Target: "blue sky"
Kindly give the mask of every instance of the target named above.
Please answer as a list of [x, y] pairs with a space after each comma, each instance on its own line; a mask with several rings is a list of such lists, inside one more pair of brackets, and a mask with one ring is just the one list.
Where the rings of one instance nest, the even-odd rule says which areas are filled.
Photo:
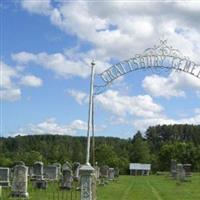
[[[200, 63], [200, 26], [199, 22], [200, 12], [200, 3], [196, 2], [166, 2], [162, 3], [156, 2], [131, 2], [109, 1], [105, 2], [83, 1], [53, 1], [49, 0], [41, 1], [24, 0], [11, 2], [5, 0], [0, 4], [1, 24], [1, 86], [0, 90], [1, 104], [1, 136], [8, 136], [34, 134], [86, 135], [87, 125], [88, 100], [90, 63], [94, 58], [96, 62], [96, 72], [99, 73], [118, 61], [130, 58], [138, 53], [142, 53], [145, 49], [159, 44], [159, 39], [167, 39], [169, 44], [178, 49], [196, 63]], [[150, 71], [137, 71], [129, 74], [118, 80], [102, 94], [96, 97], [95, 102], [96, 114], [95, 118], [96, 124], [96, 135], [115, 136], [124, 138], [131, 137], [138, 130], [145, 131], [148, 126], [160, 124], [172, 124], [179, 123], [200, 124], [200, 80], [190, 75], [184, 73], [168, 72], [154, 72]]]

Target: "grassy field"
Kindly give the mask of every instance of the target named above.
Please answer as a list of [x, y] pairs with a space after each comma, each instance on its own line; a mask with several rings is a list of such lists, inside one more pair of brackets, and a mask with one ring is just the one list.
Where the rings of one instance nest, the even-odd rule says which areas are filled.
[[166, 176], [159, 176], [139, 177], [122, 176], [118, 182], [110, 184], [108, 187], [100, 188], [99, 186], [97, 193], [100, 200], [200, 200], [200, 175], [196, 175], [191, 178], [191, 182], [185, 182], [181, 184], [177, 184], [177, 182]]
[[[191, 179], [191, 182], [186, 182], [179, 184], [167, 176], [157, 176], [141, 177], [121, 176], [117, 182], [111, 182], [105, 186], [98, 186], [97, 191], [97, 199], [100, 200], [200, 200], [200, 175], [195, 174]], [[31, 187], [31, 184], [29, 184], [29, 192], [31, 200], [79, 200], [80, 196], [80, 192], [76, 192], [74, 191], [70, 192], [64, 191], [60, 191], [57, 184], [49, 184], [47, 191], [41, 190], [36, 190]], [[9, 192], [8, 190], [3, 190], [3, 196], [2, 200], [7, 200]]]

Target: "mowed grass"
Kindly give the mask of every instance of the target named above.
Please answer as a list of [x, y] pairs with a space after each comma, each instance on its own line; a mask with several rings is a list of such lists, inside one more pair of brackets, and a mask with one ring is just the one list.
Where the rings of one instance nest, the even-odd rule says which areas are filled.
[[[190, 179], [191, 181], [179, 184], [168, 176], [143, 176], [145, 177], [139, 176], [136, 177], [132, 176], [121, 176], [118, 181], [109, 182], [109, 184], [105, 186], [97, 186], [97, 200], [200, 200], [200, 174], [196, 174]], [[29, 183], [29, 194], [31, 200], [80, 200], [80, 192], [74, 191], [76, 190], [70, 191], [61, 191], [58, 187], [58, 183], [50, 183], [47, 190], [35, 190]], [[1, 200], [9, 199], [9, 190], [3, 189], [3, 197]]]
[[191, 181], [179, 184], [168, 176], [139, 176], [136, 177], [132, 176], [124, 176], [120, 177], [119, 181], [115, 183], [115, 182], [111, 183], [105, 187], [98, 187], [97, 193], [99, 200], [200, 200], [200, 175], [197, 174], [190, 178]]

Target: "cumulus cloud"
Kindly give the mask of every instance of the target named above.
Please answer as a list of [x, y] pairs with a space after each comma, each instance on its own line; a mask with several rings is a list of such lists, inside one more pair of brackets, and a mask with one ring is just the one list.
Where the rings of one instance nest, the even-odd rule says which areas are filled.
[[62, 125], [57, 123], [55, 118], [51, 118], [44, 120], [44, 121], [37, 124], [31, 124], [24, 128], [20, 128], [16, 134], [14, 135], [27, 135], [36, 134], [40, 135], [45, 134], [50, 134], [67, 135], [74, 135], [78, 132], [76, 131], [85, 130], [86, 130], [87, 126], [88, 125], [84, 122], [80, 120], [76, 120], [69, 124]]
[[31, 75], [27, 75], [23, 77], [22, 76], [21, 83], [22, 85], [34, 87], [38, 87], [42, 86], [43, 81], [41, 81], [43, 80], [35, 76]]
[[46, 15], [50, 14], [50, 13], [52, 9], [51, 4], [51, 0], [32, 0], [34, 1], [26, 0], [22, 0], [21, 3], [23, 8], [29, 11], [29, 12], [39, 14]]
[[136, 53], [141, 52], [141, 50], [151, 46], [157, 42], [160, 37], [166, 36], [173, 45], [181, 50], [185, 54], [197, 60], [200, 52], [200, 45], [198, 41], [200, 40], [199, 22], [200, 14], [199, 10], [200, 4], [199, 2], [167, 2], [169, 1], [159, 2], [146, 1], [144, 2], [130, 1], [126, 2], [118, 1], [101, 1], [96, 2], [88, 1], [75, 1], [65, 2], [52, 6], [50, 0], [43, 3], [36, 1], [32, 4], [28, 4], [29, 0], [25, 0], [21, 2], [23, 8], [30, 12], [32, 12], [48, 16], [51, 22], [65, 32], [75, 35], [82, 41], [87, 41], [91, 43], [96, 51], [104, 51], [104, 56], [126, 59]]
[[0, 94], [0, 98], [4, 100], [11, 101], [15, 101], [21, 98], [21, 92], [20, 88], [17, 87], [14, 81], [14, 79], [18, 78], [19, 76], [17, 70], [7, 65], [1, 61], [0, 63], [1, 65], [1, 71]]
[[[31, 135], [33, 134], [38, 135], [49, 134], [56, 135], [54, 134], [61, 135], [76, 135], [81, 132], [84, 131], [86, 134], [87, 128], [87, 124], [86, 122], [79, 119], [75, 120], [70, 123], [66, 124], [59, 124], [56, 120], [55, 118], [49, 118], [37, 124], [30, 124], [25, 127], [19, 129], [14, 135], [14, 136], [19, 135]], [[95, 131], [100, 131], [106, 127], [101, 126], [99, 127], [95, 127]]]
[[106, 110], [114, 114], [119, 116], [123, 116], [130, 115], [140, 117], [153, 117], [158, 116], [162, 113], [163, 109], [164, 108], [160, 105], [155, 103], [152, 98], [148, 95], [129, 96], [121, 95], [120, 95], [118, 91], [109, 90], [103, 94], [97, 96], [96, 98], [96, 102]]
[[[148, 95], [143, 95], [133, 96], [123, 95], [117, 91], [113, 90], [109, 90], [103, 94], [95, 96], [95, 104], [101, 107], [111, 115], [108, 123], [116, 125], [131, 125], [137, 130], [145, 131], [149, 126], [168, 124], [200, 124], [200, 112], [199, 108], [195, 108], [193, 117], [183, 118], [177, 119], [169, 118], [164, 112], [164, 108], [160, 105], [154, 102], [154, 100]], [[88, 98], [87, 94], [81, 91], [75, 90], [70, 90], [74, 92], [68, 93], [81, 105], [87, 102]]]
[[73, 90], [75, 89], [70, 89], [69, 91], [68, 89], [68, 94], [74, 98], [76, 102], [80, 104], [81, 105], [82, 105], [87, 102], [88, 98], [88, 95], [85, 93], [81, 91]]
[[[90, 73], [90, 63], [92, 60], [93, 53], [92, 51], [88, 53], [84, 54], [85, 53], [79, 53], [75, 51], [70, 51], [70, 50], [63, 53], [59, 53], [49, 54], [45, 52], [35, 54], [27, 52], [20, 52], [12, 55], [12, 59], [18, 63], [19, 64], [27, 66], [29, 64], [33, 63], [37, 65], [41, 66], [46, 69], [53, 71], [57, 76], [67, 78], [73, 76], [78, 76], [84, 78], [88, 77]], [[104, 68], [106, 64], [102, 61], [96, 60], [95, 62], [97, 66], [97, 72], [100, 72]]]
[[8, 101], [16, 101], [20, 99], [21, 97], [21, 89], [17, 88], [11, 88], [7, 89], [1, 89], [0, 92], [0, 99]]
[[160, 97], [158, 96], [168, 98], [175, 97], [182, 97], [186, 95], [184, 91], [184, 90], [189, 88], [197, 91], [199, 90], [200, 92], [200, 82], [197, 78], [182, 72], [173, 72], [167, 77], [165, 77], [157, 75], [153, 75], [145, 77], [142, 84], [143, 87], [146, 91], [147, 92], [153, 96], [158, 97]]
[[[110, 112], [110, 113], [119, 117], [124, 117], [129, 115], [139, 117], [150, 118], [154, 117], [159, 116], [161, 115], [163, 110], [164, 110], [162, 106], [154, 102], [152, 98], [148, 95], [129, 96], [125, 95], [121, 95], [118, 91], [114, 90], [109, 90], [104, 93], [96, 96], [95, 97], [95, 103], [102, 107], [104, 110]], [[81, 91], [75, 90], [70, 90], [69, 94], [80, 104], [86, 103], [88, 99], [88, 95], [85, 93]]]
[[161, 125], [178, 124], [190, 124], [199, 125], [200, 121], [200, 113], [198, 111], [200, 110], [196, 110], [196, 114], [192, 117], [179, 119], [172, 119], [165, 116], [157, 118], [139, 119], [133, 120], [132, 122], [128, 122], [133, 125], [136, 129], [137, 130], [145, 131], [149, 126]]
[[21, 87], [22, 85], [32, 87], [38, 87], [42, 85], [42, 80], [39, 78], [35, 76], [31, 75], [25, 75], [23, 71], [19, 70], [17, 69], [19, 68], [12, 67], [6, 64], [2, 61], [0, 62], [1, 68], [0, 72], [1, 70], [0, 93], [0, 99], [7, 101], [16, 101], [20, 99], [22, 94]]

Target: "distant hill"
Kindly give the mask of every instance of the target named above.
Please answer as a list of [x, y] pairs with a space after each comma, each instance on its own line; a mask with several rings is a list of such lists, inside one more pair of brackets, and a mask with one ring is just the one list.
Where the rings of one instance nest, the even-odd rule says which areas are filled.
[[[132, 138], [127, 139], [123, 139], [111, 137], [96, 137], [95, 140], [96, 145], [95, 152], [96, 152], [95, 156], [99, 165], [107, 164], [111, 166], [119, 166], [122, 173], [128, 173], [128, 166], [130, 162], [135, 162], [152, 163], [153, 169], [154, 171], [159, 170], [169, 170], [170, 160], [173, 158], [182, 163], [191, 163], [194, 171], [200, 171], [200, 125], [164, 125], [160, 126], [149, 127], [143, 135], [138, 131]], [[36, 160], [41, 160], [46, 164], [56, 162], [64, 163], [65, 161], [85, 163], [86, 154], [86, 137], [78, 137], [55, 135], [30, 135], [28, 136], [20, 136], [4, 138], [0, 138], [0, 166], [12, 166], [16, 161], [23, 160], [28, 165], [32, 165]]]

